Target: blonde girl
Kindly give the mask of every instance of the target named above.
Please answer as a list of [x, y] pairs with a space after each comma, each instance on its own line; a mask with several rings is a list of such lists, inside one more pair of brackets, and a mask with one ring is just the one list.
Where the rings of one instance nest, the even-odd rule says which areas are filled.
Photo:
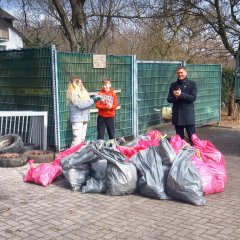
[[89, 97], [89, 93], [88, 92], [84, 87], [82, 81], [80, 77], [72, 77], [68, 85], [67, 90], [67, 100], [69, 108], [70, 118], [72, 126], [73, 140], [71, 146], [71, 147], [81, 143], [81, 142], [85, 141], [86, 134], [87, 130], [87, 124], [90, 119], [90, 109], [93, 104], [101, 99], [101, 97], [97, 95], [92, 98]]

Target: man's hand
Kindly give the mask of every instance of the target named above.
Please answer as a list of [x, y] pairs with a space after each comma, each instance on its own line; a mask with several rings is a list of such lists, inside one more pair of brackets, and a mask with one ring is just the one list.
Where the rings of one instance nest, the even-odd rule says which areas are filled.
[[179, 90], [174, 90], [173, 93], [173, 95], [177, 97], [178, 98], [181, 94], [181, 89], [177, 89]]

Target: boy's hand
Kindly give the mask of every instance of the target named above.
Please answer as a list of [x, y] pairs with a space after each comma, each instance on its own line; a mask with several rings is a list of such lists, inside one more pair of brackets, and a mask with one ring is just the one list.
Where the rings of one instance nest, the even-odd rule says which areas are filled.
[[107, 103], [107, 107], [105, 108], [110, 109], [112, 108], [112, 104], [111, 103]]

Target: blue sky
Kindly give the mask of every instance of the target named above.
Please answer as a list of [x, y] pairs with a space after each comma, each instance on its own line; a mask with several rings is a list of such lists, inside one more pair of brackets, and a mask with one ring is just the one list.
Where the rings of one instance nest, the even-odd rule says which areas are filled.
[[16, 14], [19, 10], [19, 4], [17, 0], [0, 0], [0, 7], [7, 12], [13, 15], [13, 16], [16, 15]]

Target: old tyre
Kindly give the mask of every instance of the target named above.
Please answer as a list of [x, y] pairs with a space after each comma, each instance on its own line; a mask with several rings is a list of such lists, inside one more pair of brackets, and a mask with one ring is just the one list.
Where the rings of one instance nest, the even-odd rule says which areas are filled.
[[23, 141], [21, 137], [19, 135], [15, 134], [6, 134], [8, 135], [1, 136], [0, 139], [0, 153], [18, 153], [22, 152], [23, 146]]
[[20, 167], [26, 165], [28, 159], [27, 158], [25, 155], [17, 153], [2, 153], [4, 154], [0, 154], [0, 167]]
[[27, 156], [28, 160], [33, 159], [35, 163], [44, 163], [51, 162], [53, 161], [55, 157], [55, 153], [50, 151], [38, 150], [31, 150], [24, 152], [24, 155]]

